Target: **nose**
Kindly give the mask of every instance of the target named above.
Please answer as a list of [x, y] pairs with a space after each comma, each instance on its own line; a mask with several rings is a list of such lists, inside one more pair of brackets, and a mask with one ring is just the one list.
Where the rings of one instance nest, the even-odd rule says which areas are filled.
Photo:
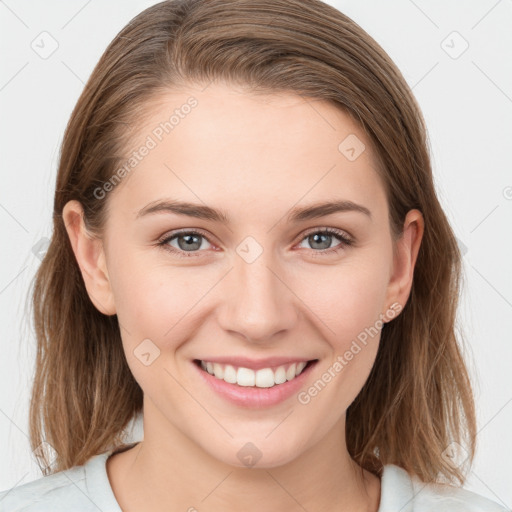
[[236, 256], [233, 269], [223, 281], [221, 293], [223, 298], [217, 316], [219, 324], [226, 332], [235, 333], [251, 342], [263, 343], [273, 340], [279, 332], [282, 336], [287, 330], [291, 330], [299, 318], [298, 305], [298, 300], [291, 287], [286, 281], [285, 273], [265, 251], [255, 261], [248, 263], [243, 258]]

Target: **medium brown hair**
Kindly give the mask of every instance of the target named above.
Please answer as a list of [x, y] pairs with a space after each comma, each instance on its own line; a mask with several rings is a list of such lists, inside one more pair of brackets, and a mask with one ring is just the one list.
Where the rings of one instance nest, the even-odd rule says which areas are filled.
[[[461, 278], [461, 258], [455, 236], [440, 205], [434, 187], [424, 120], [410, 88], [388, 54], [360, 27], [343, 13], [317, 0], [177, 0], [160, 2], [137, 15], [111, 42], [92, 73], [69, 119], [61, 150], [54, 203], [52, 240], [34, 282], [33, 302], [37, 347], [36, 369], [30, 409], [30, 434], [32, 450], [44, 440], [55, 449], [57, 458], [52, 473], [85, 463], [90, 457], [122, 444], [124, 427], [142, 410], [143, 393], [130, 371], [124, 356], [117, 316], [105, 316], [94, 307], [88, 295], [61, 216], [66, 202], [76, 198], [84, 207], [84, 219], [89, 229], [100, 237], [107, 213], [108, 199], [98, 199], [93, 191], [108, 181], [125, 158], [130, 136], [148, 110], [149, 102], [175, 87], [219, 81], [242, 85], [255, 92], [287, 92], [330, 102], [357, 121], [373, 146], [388, 199], [392, 232], [400, 234], [407, 211], [418, 208], [424, 216], [425, 229], [415, 268], [411, 294], [401, 314], [384, 326], [375, 363], [362, 390], [347, 410], [346, 439], [350, 455], [360, 466], [380, 475], [383, 464], [396, 463], [425, 482], [466, 480], [462, 468], [450, 463], [443, 453], [452, 441], [464, 446], [473, 462], [476, 433], [474, 403], [470, 380], [454, 329]], [[39, 458], [46, 474], [49, 470], [47, 458], [43, 452]]]

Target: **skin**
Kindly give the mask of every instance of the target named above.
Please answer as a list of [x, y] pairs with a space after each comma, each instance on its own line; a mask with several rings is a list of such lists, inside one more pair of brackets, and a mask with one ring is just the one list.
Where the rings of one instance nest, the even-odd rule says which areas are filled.
[[[380, 338], [380, 331], [309, 404], [300, 404], [296, 395], [276, 405], [255, 411], [230, 404], [203, 383], [191, 361], [216, 356], [236, 355], [258, 358], [282, 355], [320, 360], [303, 389], [311, 387], [364, 329], [374, 325], [395, 303], [404, 306], [410, 293], [414, 267], [424, 228], [421, 212], [411, 209], [404, 221], [402, 238], [393, 239], [388, 219], [388, 204], [369, 139], [350, 117], [328, 103], [285, 93], [258, 95], [223, 84], [213, 84], [202, 90], [198, 86], [168, 93], [152, 105], [152, 113], [138, 132], [137, 149], [156, 126], [193, 94], [199, 104], [137, 166], [108, 196], [109, 212], [102, 240], [92, 237], [83, 226], [80, 203], [71, 200], [62, 211], [70, 239], [92, 302], [104, 315], [118, 314], [127, 362], [144, 393], [144, 440], [133, 448], [108, 458], [107, 471], [116, 498], [124, 511], [204, 510], [377, 511], [380, 498], [380, 478], [358, 467], [348, 454], [345, 439], [346, 410], [364, 385], [374, 362]], [[163, 212], [137, 218], [137, 212], [153, 201], [165, 198], [192, 202], [223, 210], [230, 219], [228, 224]], [[356, 211], [338, 212], [316, 219], [290, 223], [286, 217], [291, 208], [336, 199], [349, 200], [369, 208], [372, 217]], [[159, 237], [183, 229], [201, 229], [205, 234], [191, 257], [180, 257], [157, 245]], [[355, 241], [338, 252], [325, 252], [342, 243], [335, 235], [316, 246], [310, 236], [324, 228], [337, 228]], [[349, 134], [355, 134], [367, 148], [352, 162], [337, 147]], [[253, 237], [264, 251], [250, 264], [235, 251], [247, 236]], [[159, 348], [161, 354], [146, 367], [133, 352], [147, 338]], [[250, 440], [263, 455], [254, 467], [245, 467], [236, 454]], [[179, 237], [167, 244], [180, 251]]]

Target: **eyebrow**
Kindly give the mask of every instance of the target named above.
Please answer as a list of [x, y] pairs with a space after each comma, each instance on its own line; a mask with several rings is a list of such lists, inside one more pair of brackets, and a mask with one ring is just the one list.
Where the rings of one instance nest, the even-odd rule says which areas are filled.
[[[223, 209], [215, 209], [209, 206], [174, 200], [157, 200], [148, 204], [138, 212], [136, 218], [158, 213], [169, 213], [188, 216], [225, 224], [229, 224], [229, 217]], [[348, 200], [339, 200], [335, 201], [317, 203], [303, 207], [294, 207], [287, 216], [287, 220], [292, 223], [319, 218], [332, 214], [340, 212], [358, 212], [372, 218], [371, 211], [364, 206]]]

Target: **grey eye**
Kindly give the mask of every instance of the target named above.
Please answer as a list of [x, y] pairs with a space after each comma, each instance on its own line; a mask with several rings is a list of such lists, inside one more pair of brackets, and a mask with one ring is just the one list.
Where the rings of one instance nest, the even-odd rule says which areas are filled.
[[316, 249], [323, 250], [331, 248], [331, 244], [333, 240], [337, 238], [340, 239], [340, 237], [336, 235], [328, 233], [322, 232], [317, 232], [309, 235], [305, 237], [302, 243], [305, 241], [307, 241], [312, 249]]
[[[173, 247], [180, 250], [188, 252], [193, 252], [198, 250], [202, 248], [202, 243], [206, 240], [204, 236], [198, 233], [180, 233], [174, 235], [168, 239], [167, 243]], [[176, 240], [179, 246], [172, 245], [172, 244]]]

